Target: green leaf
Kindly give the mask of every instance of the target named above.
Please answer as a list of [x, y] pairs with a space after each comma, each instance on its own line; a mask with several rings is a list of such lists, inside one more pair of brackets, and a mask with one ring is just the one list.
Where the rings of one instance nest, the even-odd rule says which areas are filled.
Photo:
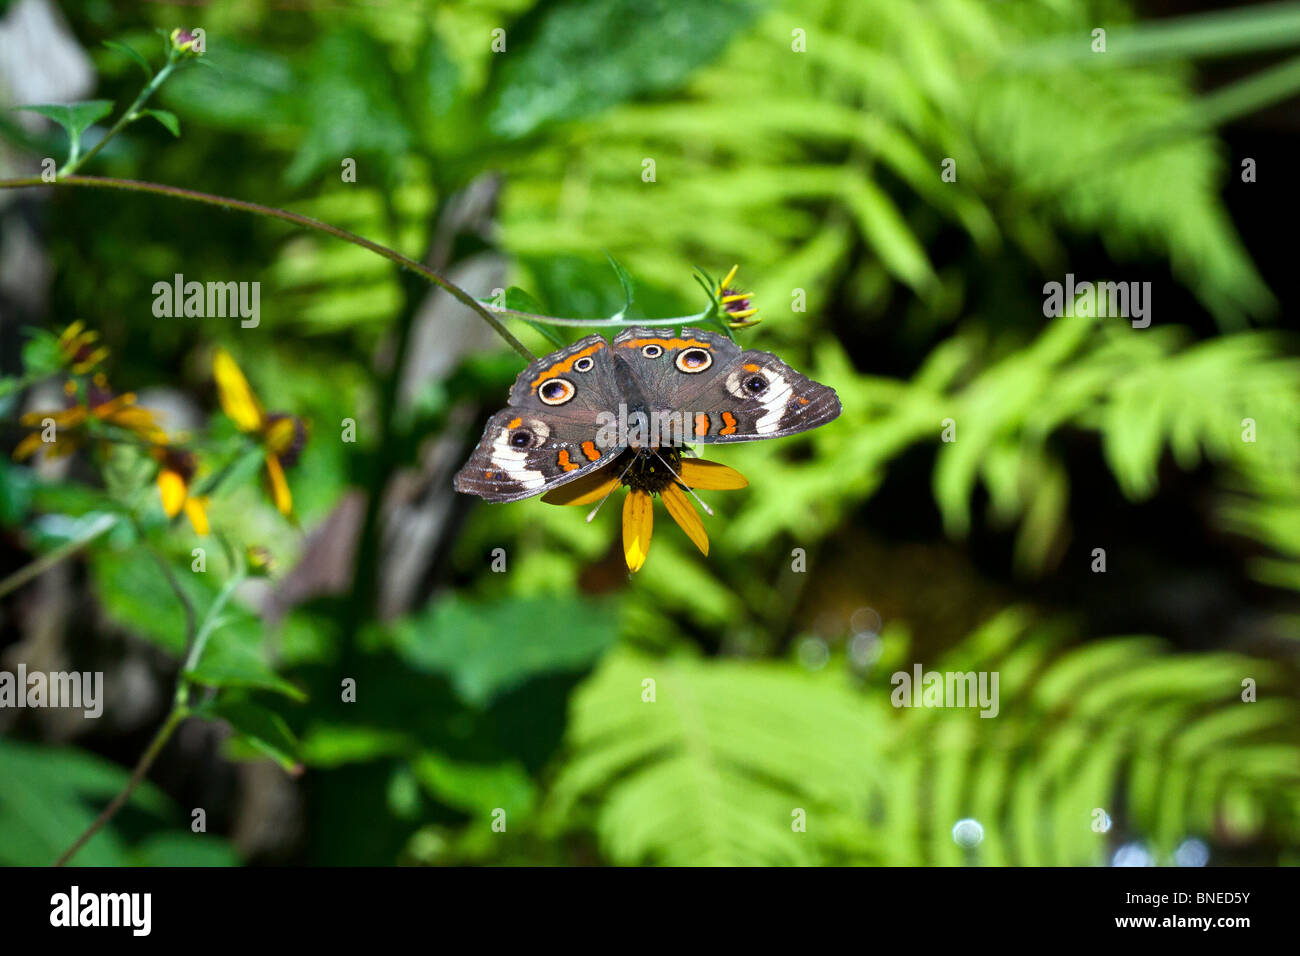
[[12, 527], [25, 519], [31, 509], [36, 481], [34, 473], [31, 469], [19, 466], [7, 461], [0, 461], [0, 525]]
[[574, 597], [501, 599], [489, 601], [473, 601], [453, 596], [436, 601], [419, 616], [399, 622], [392, 635], [398, 651], [418, 670], [446, 675], [463, 701], [483, 707], [505, 691], [522, 684], [534, 676], [584, 670], [617, 640], [617, 616], [612, 605]]
[[213, 688], [245, 688], [272, 691], [299, 701], [305, 700], [306, 696], [302, 690], [279, 675], [267, 664], [262, 639], [263, 629], [260, 621], [241, 612], [237, 612], [233, 621], [220, 625], [211, 635], [196, 666], [186, 672], [186, 677], [196, 683]]
[[[577, 802], [593, 804], [601, 847], [612, 862], [629, 865], [654, 862], [669, 865], [794, 865], [821, 862], [830, 831], [861, 835], [873, 792], [888, 781], [889, 767], [881, 748], [892, 734], [885, 695], [863, 695], [850, 688], [839, 673], [810, 674], [776, 663], [656, 659], [619, 652], [611, 655], [574, 698], [570, 728], [572, 756], [554, 784], [548, 817], [559, 822], [574, 818]], [[801, 834], [791, 826], [798, 808], [820, 823]], [[654, 699], [646, 699], [647, 681], [653, 681]]]
[[[158, 563], [144, 547], [121, 550], [104, 550], [94, 556], [91, 565], [96, 590], [106, 615], [118, 625], [158, 644], [177, 657], [185, 652], [187, 623], [184, 610]], [[185, 673], [188, 679], [207, 687], [260, 689], [275, 692], [297, 700], [306, 699], [301, 690], [275, 672], [266, 661], [261, 621], [244, 610], [228, 607], [223, 618], [210, 635], [196, 666]], [[181, 564], [172, 570], [177, 584], [186, 595], [200, 622], [215, 599], [215, 572], [198, 573]]]
[[206, 834], [187, 832], [165, 832], [147, 838], [130, 850], [130, 863], [135, 866], [198, 867], [227, 867], [240, 865], [240, 858], [233, 848], [223, 840]]
[[303, 762], [310, 766], [326, 768], [339, 767], [350, 763], [365, 762], [379, 758], [406, 754], [413, 745], [405, 733], [390, 730], [345, 724], [314, 724], [304, 733], [299, 750]]
[[525, 769], [518, 762], [487, 764], [458, 761], [440, 753], [426, 752], [414, 761], [413, 768], [416, 778], [429, 793], [448, 806], [476, 814], [488, 815], [496, 807], [505, 808], [512, 819], [518, 819], [531, 810], [535, 801], [535, 786]]
[[108, 48], [124, 54], [138, 64], [144, 72], [147, 79], [152, 80], [154, 73], [144, 56], [125, 43], [111, 40], [104, 40], [103, 45]]
[[396, 105], [400, 102], [386, 47], [360, 31], [338, 30], [326, 34], [315, 44], [306, 65], [307, 73], [299, 90], [293, 90], [292, 100], [302, 111], [306, 132], [284, 178], [291, 185], [298, 186], [331, 165], [336, 174], [341, 158], [368, 155], [384, 166], [389, 166], [409, 150], [414, 139], [409, 119]]
[[272, 758], [289, 773], [301, 770], [298, 743], [282, 716], [265, 707], [246, 700], [220, 700], [213, 705], [199, 711], [200, 716], [224, 720], [236, 731], [239, 739], [247, 743], [255, 750]]
[[[100, 603], [107, 617], [118, 625], [157, 644], [178, 657], [184, 652], [186, 639], [186, 617], [165, 576], [149, 554], [142, 547], [119, 552], [105, 550], [94, 555], [91, 562], [91, 574]], [[186, 569], [177, 575], [180, 585], [196, 608], [210, 603], [212, 595], [208, 588], [193, 579], [200, 577]]]
[[495, 133], [508, 138], [524, 137], [546, 123], [588, 115], [641, 95], [667, 92], [681, 85], [693, 69], [716, 58], [729, 38], [752, 19], [757, 5], [726, 0], [563, 0], [542, 6], [509, 31], [507, 51], [497, 57], [499, 69], [493, 79], [488, 124]]
[[[92, 822], [101, 809], [126, 786], [129, 774], [126, 770], [94, 756], [67, 748], [31, 745], [0, 739], [0, 828], [0, 865], [49, 866]], [[127, 847], [113, 824], [108, 825], [79, 852], [75, 862], [81, 865], [111, 866], [128, 864]], [[128, 805], [159, 815], [168, 807], [165, 798], [146, 781], [133, 793]]]
[[73, 156], [79, 154], [81, 136], [92, 124], [111, 113], [114, 103], [109, 100], [94, 100], [64, 105], [34, 105], [17, 107], [22, 110], [37, 113], [51, 119], [65, 129], [71, 142], [71, 152]]
[[179, 121], [176, 115], [170, 111], [159, 109], [146, 109], [141, 111], [141, 115], [146, 115], [151, 116], [157, 120], [175, 137], [180, 137], [180, 128]]

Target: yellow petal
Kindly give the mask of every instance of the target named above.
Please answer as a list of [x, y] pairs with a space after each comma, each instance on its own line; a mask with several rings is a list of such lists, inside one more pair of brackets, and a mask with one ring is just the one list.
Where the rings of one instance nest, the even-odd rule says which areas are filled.
[[247, 432], [257, 432], [263, 425], [265, 417], [262, 407], [253, 393], [246, 379], [232, 357], [223, 349], [218, 349], [213, 364], [219, 399], [223, 410], [235, 423], [240, 430]]
[[292, 512], [292, 499], [283, 469], [278, 459], [273, 455], [267, 455], [266, 460], [266, 467], [272, 498], [275, 505], [282, 514], [289, 516]]
[[14, 460], [18, 461], [22, 461], [34, 454], [43, 444], [42, 436], [40, 432], [34, 432], [23, 439], [14, 450], [13, 455]]
[[598, 501], [617, 487], [619, 483], [619, 476], [607, 469], [602, 469], [575, 480], [542, 496], [541, 500], [546, 503], [556, 505], [584, 505]]
[[709, 541], [701, 520], [687, 496], [678, 486], [672, 485], [661, 491], [661, 496], [670, 515], [704, 555], [708, 555]]
[[73, 373], [78, 375], [85, 374], [93, 369], [107, 358], [110, 354], [109, 350], [103, 346], [91, 353], [89, 357], [82, 361], [72, 365], [72, 369]]
[[184, 505], [185, 512], [196, 534], [202, 536], [209, 534], [210, 528], [203, 499], [190, 497], [185, 500]]
[[135, 394], [128, 392], [110, 399], [92, 408], [91, 413], [97, 418], [107, 421], [112, 419], [116, 416], [125, 413], [130, 416], [129, 407], [133, 405], [136, 400]]
[[107, 406], [99, 406], [94, 410], [96, 415], [106, 421], [124, 428], [133, 429], [147, 429], [155, 427], [155, 417], [149, 410], [132, 405], [128, 405], [105, 412], [100, 411]]
[[647, 492], [634, 488], [628, 494], [623, 507], [623, 542], [627, 566], [631, 572], [639, 571], [646, 559], [651, 539], [653, 524], [652, 498]]
[[682, 481], [688, 488], [710, 490], [732, 490], [747, 487], [748, 483], [746, 478], [732, 468], [715, 462], [684, 458], [680, 464], [680, 472]]
[[719, 285], [719, 292], [728, 287], [734, 279], [738, 271], [738, 264], [733, 266], [731, 270]]
[[56, 429], [71, 429], [83, 424], [86, 418], [86, 409], [83, 405], [54, 412], [33, 412], [25, 414], [20, 418], [20, 425], [31, 427], [44, 427], [44, 420], [48, 418], [54, 421]]
[[184, 480], [180, 474], [170, 469], [162, 469], [157, 476], [157, 483], [164, 512], [170, 518], [175, 517], [180, 511], [187, 498], [187, 491]]
[[78, 319], [66, 327], [59, 337], [59, 342], [60, 346], [66, 346], [76, 339], [84, 327], [84, 322]]

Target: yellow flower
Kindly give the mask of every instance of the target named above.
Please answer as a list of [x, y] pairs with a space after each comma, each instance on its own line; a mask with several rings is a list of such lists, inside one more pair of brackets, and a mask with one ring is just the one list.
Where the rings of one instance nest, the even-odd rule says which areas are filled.
[[203, 536], [209, 533], [210, 527], [206, 511], [207, 498], [192, 496], [189, 491], [197, 469], [195, 456], [190, 452], [159, 443], [150, 452], [161, 465], [157, 478], [157, 484], [163, 509], [168, 518], [173, 518], [184, 510], [196, 534]]
[[[165, 436], [148, 410], [135, 406], [136, 396], [132, 393], [113, 396], [102, 373], [87, 387], [85, 403], [78, 402], [60, 411], [38, 411], [25, 414], [20, 419], [20, 425], [36, 429], [19, 443], [13, 454], [14, 460], [23, 461], [44, 446], [47, 458], [58, 458], [70, 454], [83, 446], [89, 436], [88, 423], [94, 421], [126, 430], [142, 440], [153, 443], [165, 440]], [[68, 382], [69, 398], [75, 397], [75, 386]], [[47, 429], [52, 428], [52, 436], [47, 439]]]
[[722, 305], [722, 309], [730, 327], [734, 329], [744, 328], [757, 324], [760, 320], [748, 320], [759, 310], [751, 304], [751, 293], [743, 292], [730, 286], [738, 272], [738, 265], [734, 265], [719, 285], [716, 293]]
[[98, 341], [98, 333], [85, 330], [84, 322], [74, 321], [61, 334], [58, 341], [59, 348], [66, 364], [74, 374], [81, 375], [86, 374], [92, 370], [110, 354], [106, 347], [94, 344]]
[[542, 499], [546, 503], [560, 505], [584, 505], [601, 502], [621, 484], [630, 487], [622, 512], [622, 531], [625, 560], [630, 571], [635, 572], [642, 567], [648, 554], [653, 528], [652, 496], [658, 493], [672, 518], [704, 555], [708, 555], [709, 541], [702, 522], [688, 496], [688, 490], [731, 490], [747, 487], [747, 480], [733, 469], [718, 463], [696, 459], [683, 459], [677, 450], [630, 450], [610, 464], [593, 473], [547, 493]]
[[220, 403], [225, 413], [241, 431], [256, 437], [264, 449], [266, 471], [271, 497], [278, 510], [286, 516], [292, 515], [292, 498], [283, 469], [295, 464], [307, 439], [307, 427], [301, 419], [284, 413], [267, 413], [251, 389], [244, 375], [228, 352], [219, 348], [214, 358], [214, 370]]

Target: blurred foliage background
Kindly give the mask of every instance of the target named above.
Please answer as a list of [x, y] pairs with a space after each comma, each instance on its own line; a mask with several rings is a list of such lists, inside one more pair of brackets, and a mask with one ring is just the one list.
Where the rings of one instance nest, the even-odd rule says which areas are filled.
[[[636, 281], [635, 316], [673, 316], [701, 309], [692, 266], [720, 275], [737, 262], [765, 321], [738, 336], [838, 389], [844, 416], [814, 434], [711, 453], [751, 478], [746, 491], [714, 497], [707, 560], [664, 520], [644, 570], [628, 580], [613, 506], [591, 523], [536, 501], [491, 507], [452, 492], [451, 479], [522, 365], [471, 311], [363, 249], [270, 220], [143, 195], [75, 188], [0, 192], [0, 373], [21, 374], [23, 329], [86, 321], [111, 347], [110, 378], [177, 427], [229, 432], [210, 377], [214, 349], [230, 349], [267, 405], [310, 419], [314, 435], [290, 477], [301, 525], [284, 521], [253, 482], [211, 501], [213, 528], [276, 556], [277, 575], [239, 586], [199, 665], [212, 708], [180, 726], [130, 804], [78, 854], [78, 863], [909, 864], [1295, 863], [1300, 845], [1300, 482], [1300, 379], [1292, 276], [1300, 5], [1034, 0], [595, 0], [167, 5], [15, 0], [0, 4], [0, 104], [134, 98], [143, 77], [118, 42], [157, 58], [157, 28], [203, 27], [207, 68], [183, 71], [159, 95], [182, 131], [135, 123], [84, 172], [156, 181], [291, 209], [359, 233], [436, 267], [478, 296], [519, 285], [554, 316], [607, 317], [623, 304], [610, 253]], [[195, 537], [75, 458], [34, 466], [0, 463], [0, 575], [9, 575], [112, 515], [113, 529], [0, 601], [0, 664], [106, 672], [106, 713], [0, 710], [0, 863], [48, 864], [120, 789], [167, 712], [185, 641], [185, 618], [149, 548], [166, 555], [200, 613], [218, 599], [231, 568], [215, 551], [207, 574], [189, 572]], [[186, 279], [262, 282], [262, 324], [153, 317], [154, 282]], [[891, 673], [924, 669], [999, 672], [1000, 712], [891, 707]], [[1121, 318], [1043, 317], [1044, 285], [1084, 279], [1152, 282], [1152, 325], [1140, 330]], [[0, 124], [3, 175], [34, 175], [58, 142], [53, 124], [6, 110]], [[30, 388], [0, 398], [0, 419], [42, 404]], [[511, 326], [537, 354], [554, 347], [528, 325]], [[953, 839], [960, 819], [979, 821], [977, 846]], [[207, 834], [190, 833], [193, 809], [205, 809]]]

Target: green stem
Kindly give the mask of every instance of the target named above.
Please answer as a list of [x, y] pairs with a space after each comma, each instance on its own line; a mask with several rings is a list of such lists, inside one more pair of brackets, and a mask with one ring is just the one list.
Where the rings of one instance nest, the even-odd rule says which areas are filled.
[[0, 598], [6, 595], [55, 565], [74, 554], [105, 533], [118, 523], [117, 515], [105, 514], [91, 524], [79, 537], [67, 542], [21, 568], [0, 582]]
[[584, 328], [625, 328], [635, 326], [657, 327], [662, 326], [681, 326], [703, 321], [709, 316], [709, 310], [688, 316], [657, 318], [644, 318], [632, 320], [617, 318], [593, 319], [581, 319], [545, 316], [508, 309], [494, 309], [496, 314], [527, 321], [541, 322], [554, 325]]
[[309, 217], [274, 207], [152, 182], [106, 177], [78, 176], [61, 176], [54, 183], [46, 182], [39, 177], [0, 179], [0, 188], [20, 188], [61, 185], [116, 189], [161, 195], [282, 220], [306, 228], [316, 230], [359, 246], [385, 258], [439, 286], [483, 318], [516, 352], [531, 362], [536, 357], [501, 324], [499, 316], [560, 326], [582, 328], [621, 328], [635, 326], [679, 326], [706, 320], [709, 312], [674, 317], [629, 319], [615, 318], [585, 319], [543, 315], [487, 306], [436, 271], [387, 247], [351, 232]]
[[177, 703], [182, 705], [190, 683], [189, 675], [197, 666], [207, 642], [219, 623], [219, 616], [235, 590], [246, 579], [242, 567], [227, 581], [209, 608], [198, 631], [189, 647], [177, 686]]
[[126, 786], [94, 821], [55, 862], [53, 866], [63, 866], [114, 816], [127, 801], [146, 774], [179, 724], [188, 716], [188, 708], [176, 703], [135, 767]]
[[70, 156], [69, 161], [55, 174], [59, 179], [73, 174], [101, 151], [103, 147], [127, 125], [140, 117], [140, 109], [144, 104], [176, 68], [177, 64], [174, 60], [166, 64], [144, 88], [128, 108], [90, 151], [80, 157]]
[[[178, 676], [173, 705], [167, 717], [136, 765], [125, 787], [93, 822], [55, 862], [55, 866], [65, 865], [125, 804], [144, 777], [177, 727], [191, 712], [187, 698], [191, 683], [189, 675], [200, 659], [207, 642], [219, 623], [220, 615], [237, 587], [245, 578], [244, 568], [240, 567], [225, 584], [207, 611], [197, 633], [192, 632], [193, 608], [171, 573], [168, 577], [187, 611], [187, 628], [192, 634], [185, 661]], [[161, 556], [155, 556], [162, 563]]]
[[[186, 620], [186, 645], [195, 640], [197, 628], [197, 617], [193, 604], [184, 590], [174, 572], [165, 559], [153, 546], [149, 545], [147, 549], [167, 580], [170, 588], [183, 608]], [[136, 524], [137, 531], [144, 539], [144, 531], [137, 519]]]
[[419, 275], [442, 288], [481, 317], [520, 355], [530, 361], [536, 357], [505, 328], [495, 315], [470, 294], [428, 267], [389, 248], [344, 229], [289, 211], [246, 201], [156, 183], [106, 177], [67, 176], [50, 183], [36, 177], [0, 180], [0, 188], [17, 188], [49, 186], [74, 186], [116, 189], [160, 195], [277, 219], [333, 236], [371, 251]]

